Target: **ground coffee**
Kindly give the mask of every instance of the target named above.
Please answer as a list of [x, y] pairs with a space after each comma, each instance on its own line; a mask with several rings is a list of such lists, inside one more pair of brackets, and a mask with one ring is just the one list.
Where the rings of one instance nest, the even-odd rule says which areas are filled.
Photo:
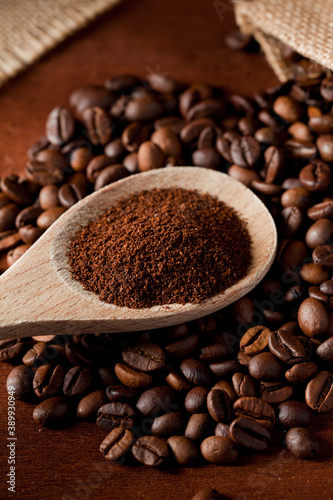
[[73, 277], [81, 282], [86, 289], [99, 295], [103, 301], [132, 308], [145, 308], [160, 304], [181, 303], [196, 303], [224, 291], [244, 277], [251, 262], [251, 243], [245, 222], [239, 219], [235, 211], [224, 203], [210, 196], [178, 188], [179, 189], [158, 189], [142, 192], [122, 201], [99, 218], [78, 231], [70, 245], [69, 260]]

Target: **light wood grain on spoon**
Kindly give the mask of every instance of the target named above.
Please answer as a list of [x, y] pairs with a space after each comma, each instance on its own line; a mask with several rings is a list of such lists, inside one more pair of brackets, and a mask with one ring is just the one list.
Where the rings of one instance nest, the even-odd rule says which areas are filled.
[[[123, 332], [160, 328], [192, 320], [212, 313], [228, 305], [242, 297], [257, 285], [266, 274], [274, 259], [277, 243], [277, 236], [274, 221], [263, 203], [246, 187], [226, 174], [196, 167], [174, 167], [135, 175], [114, 183], [87, 197], [75, 205], [56, 221], [32, 247], [10, 268], [0, 278], [1, 295], [0, 306], [0, 339], [41, 335], [59, 334]], [[246, 277], [222, 293], [197, 304], [176, 304], [157, 306], [145, 309], [131, 309], [102, 302], [96, 295], [83, 289], [82, 285], [71, 278], [67, 255], [69, 241], [78, 229], [96, 218], [117, 202], [143, 190], [159, 188], [174, 188], [177, 187], [211, 194], [235, 209], [238, 215], [248, 223], [248, 229], [253, 243], [252, 254], [253, 260]]]

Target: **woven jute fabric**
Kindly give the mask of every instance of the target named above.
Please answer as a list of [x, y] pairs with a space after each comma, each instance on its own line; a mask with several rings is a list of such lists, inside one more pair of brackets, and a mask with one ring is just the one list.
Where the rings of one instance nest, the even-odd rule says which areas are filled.
[[328, 69], [333, 70], [333, 0], [262, 0], [236, 1], [235, 10], [237, 22], [243, 32], [254, 36], [261, 45], [266, 56], [280, 80], [285, 81], [293, 76], [292, 66], [284, 61], [282, 55], [283, 47], [288, 46], [303, 56], [322, 65]]
[[14, 76], [26, 67], [31, 64], [67, 37], [85, 26], [100, 14], [118, 3], [122, 0], [0, 0], [0, 86], [4, 84], [8, 79]]

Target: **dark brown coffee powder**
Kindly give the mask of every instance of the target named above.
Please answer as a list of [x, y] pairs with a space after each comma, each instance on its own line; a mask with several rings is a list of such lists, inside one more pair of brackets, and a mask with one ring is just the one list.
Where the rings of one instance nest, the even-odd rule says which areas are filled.
[[145, 308], [157, 305], [176, 303], [198, 303], [225, 290], [244, 277], [251, 262], [251, 244], [245, 221], [240, 220], [232, 208], [210, 196], [182, 189], [159, 189], [135, 194], [109, 210], [99, 218], [78, 231], [70, 244], [68, 256], [73, 278], [80, 281], [84, 288], [99, 295], [101, 300], [120, 306], [135, 308]]

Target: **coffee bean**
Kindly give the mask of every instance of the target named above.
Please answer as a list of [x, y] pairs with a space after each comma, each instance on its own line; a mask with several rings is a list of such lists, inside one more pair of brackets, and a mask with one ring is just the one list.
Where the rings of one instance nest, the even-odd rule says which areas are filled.
[[270, 438], [270, 434], [266, 428], [253, 419], [240, 417], [233, 421], [230, 426], [230, 438], [237, 444], [244, 447], [257, 451], [262, 451], [267, 449]]
[[67, 210], [63, 207], [54, 207], [47, 210], [46, 210], [39, 215], [37, 219], [37, 226], [41, 229], [47, 229]]
[[0, 361], [5, 362], [11, 362], [20, 357], [26, 352], [30, 345], [21, 339], [6, 339], [0, 341]]
[[207, 408], [209, 413], [213, 419], [217, 422], [227, 422], [231, 420], [232, 416], [232, 404], [231, 400], [229, 396], [225, 391], [218, 389], [212, 389], [207, 396]]
[[37, 406], [35, 408], [33, 412], [33, 422], [41, 426], [50, 427], [56, 427], [64, 425], [68, 422], [69, 413], [70, 409], [69, 405], [66, 399], [62, 397], [52, 397], [43, 401]]
[[329, 134], [324, 134], [319, 136], [316, 142], [317, 147], [320, 155], [322, 159], [326, 162], [332, 162], [333, 160], [333, 135]]
[[[77, 172], [82, 172], [86, 170], [87, 166], [93, 157], [93, 154], [89, 146], [81, 146], [76, 148], [70, 153], [69, 158], [69, 162], [72, 169]], [[105, 149], [108, 146], [106, 145]]]
[[230, 438], [218, 436], [210, 436], [202, 442], [200, 447], [201, 453], [204, 459], [208, 462], [216, 464], [226, 464], [234, 462], [238, 457], [238, 453], [235, 446], [234, 442]]
[[214, 147], [206, 147], [201, 149], [197, 149], [192, 155], [193, 165], [205, 168], [213, 169], [214, 170], [218, 170], [221, 165], [221, 158], [219, 154]]
[[[333, 269], [333, 246], [331, 245], [323, 245], [315, 248], [313, 252], [312, 256], [314, 263], [319, 265], [323, 267], [324, 269], [331, 270]], [[327, 280], [329, 276], [325, 279], [325, 278], [321, 281], [325, 281]], [[321, 283], [317, 283], [315, 284], [319, 284]]]
[[301, 329], [305, 335], [311, 337], [322, 334], [326, 332], [328, 327], [328, 319], [326, 310], [322, 302], [317, 299], [313, 298], [306, 298], [301, 304], [298, 311], [298, 322]]
[[308, 426], [312, 418], [312, 414], [308, 406], [304, 402], [294, 400], [290, 400], [281, 403], [278, 407], [278, 420], [285, 428], [299, 427], [297, 426], [304, 427]]
[[285, 363], [291, 365], [301, 362], [306, 361], [307, 355], [306, 349], [298, 338], [293, 334], [286, 331], [282, 328], [274, 332], [270, 333], [268, 341], [268, 346], [271, 352], [277, 357]]
[[229, 430], [230, 426], [227, 424], [220, 422], [216, 425], [215, 430], [215, 435], [217, 436], [228, 437], [230, 438]]
[[320, 359], [321, 360], [326, 363], [332, 363], [333, 361], [333, 337], [330, 337], [325, 341], [316, 349], [316, 353], [317, 355]]
[[301, 119], [303, 114], [302, 109], [298, 102], [287, 96], [279, 96], [275, 101], [273, 105], [273, 109], [275, 113], [279, 115], [282, 119], [290, 123], [298, 121]]
[[8, 392], [13, 392], [13, 396], [17, 399], [22, 400], [28, 400], [32, 393], [32, 383], [34, 375], [34, 372], [31, 368], [24, 365], [19, 365], [14, 367], [8, 375], [6, 381], [6, 387]]
[[100, 446], [100, 450], [103, 454], [106, 459], [110, 461], [118, 461], [124, 457], [125, 457], [134, 442], [134, 438], [133, 434], [129, 429], [121, 427], [117, 427], [110, 432], [103, 441]]
[[112, 385], [106, 388], [106, 395], [108, 399], [112, 402], [122, 402], [130, 404], [135, 404], [139, 397], [139, 393], [137, 390], [129, 388], [125, 386], [121, 385]]
[[48, 117], [46, 121], [46, 136], [50, 143], [56, 145], [60, 145], [69, 142], [73, 135], [75, 130], [75, 121], [71, 111], [67, 108], [63, 106], [62, 107], [58, 107], [52, 110]]
[[90, 387], [92, 383], [92, 372], [88, 369], [77, 366], [70, 369], [66, 374], [64, 379], [63, 390], [65, 396], [69, 397], [73, 397], [82, 396]]
[[27, 244], [31, 245], [36, 242], [39, 238], [44, 232], [45, 230], [41, 228], [38, 228], [32, 225], [28, 225], [20, 228], [18, 234], [16, 234], [18, 241], [21, 239]]
[[146, 416], [152, 416], [157, 417], [159, 413], [164, 413], [168, 412], [172, 409], [176, 409], [173, 404], [174, 396], [174, 391], [170, 387], [166, 386], [158, 386], [148, 390], [142, 393], [136, 405], [136, 407], [140, 413]]
[[56, 163], [33, 160], [26, 165], [26, 171], [28, 178], [37, 184], [43, 186], [49, 184], [60, 184], [64, 180], [65, 170], [62, 165], [57, 165]]
[[78, 418], [84, 420], [95, 420], [97, 416], [98, 409], [107, 403], [107, 399], [104, 390], [96, 390], [83, 397], [78, 404], [76, 413]]
[[131, 388], [136, 389], [143, 389], [149, 387], [152, 383], [152, 378], [149, 374], [134, 370], [126, 365], [118, 362], [115, 366], [115, 372], [119, 380], [125, 385]]
[[85, 126], [89, 136], [90, 141], [95, 145], [105, 145], [111, 140], [112, 134], [112, 120], [110, 116], [102, 108], [96, 107], [92, 107], [84, 110], [82, 115]]
[[191, 383], [195, 385], [202, 385], [204, 386], [209, 384], [210, 380], [210, 376], [209, 371], [205, 365], [198, 361], [194, 359], [189, 358], [182, 361], [180, 365], [180, 369], [185, 378]]
[[199, 339], [197, 335], [193, 334], [165, 346], [165, 349], [170, 356], [181, 359], [187, 357], [197, 348], [199, 343]]
[[196, 462], [198, 455], [197, 449], [195, 444], [190, 439], [183, 436], [178, 436], [176, 435], [169, 438], [167, 442], [173, 454], [175, 461], [180, 465], [188, 466], [192, 465]]
[[33, 199], [28, 187], [24, 183], [20, 182], [20, 180], [18, 176], [14, 174], [10, 174], [1, 179], [0, 184], [1, 190], [6, 197], [13, 202], [19, 205], [30, 205]]
[[152, 134], [151, 140], [154, 144], [158, 145], [162, 152], [167, 156], [172, 156], [176, 158], [180, 158], [182, 153], [181, 144], [180, 140], [178, 138], [177, 134], [167, 127], [161, 127]]
[[306, 382], [310, 378], [317, 372], [318, 368], [315, 362], [306, 362], [304, 363], [296, 364], [285, 373], [285, 376], [288, 381], [295, 384], [300, 384]]
[[285, 382], [275, 381], [277, 382], [268, 382], [260, 381], [260, 395], [263, 400], [269, 403], [274, 404], [280, 403], [287, 400], [291, 398], [294, 392], [293, 387], [289, 385]]
[[331, 174], [330, 167], [324, 161], [318, 160], [314, 160], [300, 171], [299, 177], [304, 187], [311, 191], [322, 191], [326, 190], [330, 183], [331, 178]]
[[165, 377], [165, 381], [170, 387], [176, 391], [183, 392], [187, 392], [191, 389], [191, 385], [175, 371], [172, 368], [168, 367], [168, 371], [169, 371], [168, 375]]
[[252, 169], [241, 167], [238, 165], [234, 164], [229, 167], [228, 174], [236, 179], [240, 182], [249, 187], [252, 183], [252, 181], [259, 181], [259, 177], [257, 172], [253, 169]]
[[108, 403], [99, 408], [97, 415], [97, 425], [101, 428], [110, 431], [117, 427], [122, 427], [128, 429], [134, 426], [134, 421], [136, 414], [135, 409], [131, 406], [125, 403]]
[[232, 383], [238, 397], [256, 397], [256, 385], [254, 379], [250, 375], [244, 374], [240, 372], [236, 372], [232, 377]]
[[319, 446], [317, 441], [307, 429], [300, 427], [294, 427], [287, 432], [286, 437], [286, 444], [287, 448], [295, 457], [305, 459], [311, 459], [315, 457], [317, 453]]
[[243, 336], [240, 341], [240, 348], [245, 355], [254, 356], [259, 353], [263, 351], [266, 347], [268, 343], [268, 339], [271, 332], [269, 329], [261, 325], [260, 325], [249, 328]]
[[231, 157], [233, 162], [242, 167], [249, 168], [253, 167], [258, 161], [260, 156], [260, 148], [259, 144], [253, 137], [249, 136], [245, 136], [239, 139], [236, 139], [232, 142], [230, 150]]
[[201, 133], [206, 127], [211, 126], [215, 126], [215, 122], [209, 118], [201, 118], [192, 121], [186, 124], [182, 129], [180, 133], [180, 137], [183, 143], [188, 144], [194, 143], [198, 138]]
[[306, 387], [305, 395], [305, 399], [308, 406], [319, 413], [325, 413], [329, 411], [333, 408], [333, 375], [329, 372], [325, 371], [321, 371], [316, 374], [313, 379], [309, 381]]
[[[312, 142], [314, 138], [309, 126], [312, 120], [311, 118], [309, 121], [309, 125], [306, 124], [302, 122], [295, 122], [291, 125], [290, 125], [288, 129], [288, 133], [295, 139], [298, 141], [311, 142]], [[313, 126], [311, 128], [314, 130]]]
[[0, 208], [0, 232], [6, 231], [11, 229], [14, 225], [17, 217], [20, 212], [20, 209], [18, 205], [11, 203], [10, 203]]
[[207, 362], [213, 362], [230, 356], [230, 350], [228, 346], [224, 344], [212, 344], [210, 345], [204, 346], [200, 348], [198, 357], [200, 361]]
[[279, 380], [283, 373], [283, 369], [282, 365], [278, 360], [272, 353], [268, 352], [263, 352], [256, 355], [251, 359], [248, 367], [250, 375], [256, 379], [259, 380], [274, 381]]
[[131, 122], [134, 121], [140, 121], [145, 122], [149, 121], [154, 120], [162, 114], [163, 107], [160, 101], [156, 99], [153, 95], [148, 94], [135, 98], [131, 98], [127, 103], [125, 110], [125, 119]]
[[68, 184], [63, 184], [59, 189], [58, 194], [58, 198], [60, 203], [66, 210], [82, 199], [82, 196], [78, 187], [74, 184], [66, 183]]
[[281, 199], [281, 204], [283, 208], [290, 207], [297, 207], [301, 209], [307, 208], [311, 203], [312, 199], [311, 196], [311, 192], [307, 188], [303, 187], [297, 187], [289, 189], [282, 194]]
[[325, 201], [314, 205], [310, 208], [308, 209], [307, 213], [309, 218], [315, 221], [324, 218], [332, 219], [333, 217], [333, 201]]
[[39, 398], [44, 399], [52, 397], [56, 395], [60, 390], [64, 381], [65, 371], [64, 367], [60, 364], [56, 363], [49, 363], [43, 365], [39, 367], [35, 373], [33, 381], [33, 388], [35, 393]]
[[213, 363], [210, 364], [209, 367], [213, 374], [221, 378], [227, 377], [239, 371], [240, 371], [241, 367], [240, 363], [238, 361], [234, 360], [227, 360], [229, 361], [225, 361]]
[[111, 92], [125, 92], [130, 90], [138, 85], [139, 85], [140, 81], [137, 76], [130, 74], [123, 74], [111, 78], [105, 81], [105, 85], [106, 89], [107, 89]]
[[7, 251], [16, 246], [21, 242], [21, 235], [15, 230], [10, 230], [6, 231], [0, 232], [0, 252], [4, 252]]
[[[299, 272], [301, 278], [308, 283], [315, 285], [320, 285], [321, 283], [329, 278], [329, 272], [325, 269], [324, 269], [322, 265], [318, 263], [318, 265], [314, 263], [307, 263], [302, 266]], [[317, 248], [323, 248], [322, 246]]]
[[199, 102], [196, 103], [191, 106], [186, 115], [186, 119], [189, 121], [205, 118], [215, 118], [215, 119], [220, 117], [224, 114], [226, 107], [224, 102], [220, 100], [216, 99], [206, 98], [208, 99], [203, 99]]
[[211, 388], [214, 389], [218, 389], [223, 391], [227, 393], [232, 402], [234, 402], [238, 397], [234, 389], [232, 384], [227, 380], [220, 380]]
[[151, 428], [152, 435], [161, 436], [163, 437], [181, 433], [181, 431], [184, 425], [184, 418], [181, 412], [178, 411], [174, 412], [166, 413], [163, 415], [154, 418]]
[[265, 182], [269, 184], [274, 184], [279, 177], [283, 169], [284, 163], [284, 158], [283, 154], [281, 150], [275, 146], [271, 146], [266, 150], [264, 154], [265, 162]]
[[70, 96], [69, 99], [70, 105], [76, 109], [77, 114], [81, 117], [84, 110], [87, 108], [99, 107], [105, 110], [109, 109], [115, 99], [114, 95], [105, 88], [101, 86], [87, 86], [76, 89]]
[[270, 404], [266, 402], [261, 399], [254, 397], [242, 397], [235, 402], [233, 406], [236, 417], [244, 417], [251, 418], [255, 420], [266, 428], [270, 428], [274, 426], [275, 420], [275, 412], [273, 408]]
[[157, 370], [161, 370], [165, 365], [165, 354], [163, 350], [156, 344], [149, 342], [143, 343], [136, 343], [128, 344], [122, 352], [122, 356], [123, 360], [127, 365], [136, 370], [144, 372], [149, 372]]
[[184, 405], [186, 410], [191, 413], [201, 413], [207, 410], [207, 406], [206, 402], [209, 391], [210, 390], [204, 387], [197, 386], [190, 390], [186, 395]]
[[151, 141], [144, 141], [140, 146], [138, 152], [138, 162], [139, 168], [141, 172], [155, 169], [163, 167], [165, 162], [165, 156], [159, 146]]
[[305, 241], [308, 247], [312, 250], [319, 246], [326, 244], [328, 240], [332, 237], [333, 233], [333, 221], [325, 218], [322, 218], [313, 223], [308, 230], [305, 237]]
[[167, 460], [169, 453], [167, 444], [165, 440], [159, 437], [155, 436], [143, 436], [138, 439], [132, 448], [132, 452], [135, 459], [141, 463], [147, 466], [156, 467], [161, 466]]
[[190, 417], [185, 430], [184, 436], [194, 441], [201, 441], [209, 435], [211, 435], [213, 427], [213, 421], [210, 417], [208, 413], [195, 413]]

